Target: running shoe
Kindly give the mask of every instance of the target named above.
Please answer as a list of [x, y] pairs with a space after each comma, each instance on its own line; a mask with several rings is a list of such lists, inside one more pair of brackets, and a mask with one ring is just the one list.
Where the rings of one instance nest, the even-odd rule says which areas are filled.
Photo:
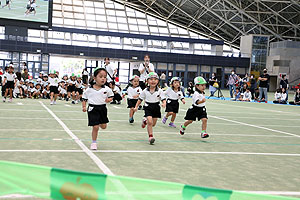
[[167, 118], [164, 116], [162, 120], [162, 123], [165, 124], [166, 124], [166, 122], [168, 118]]
[[206, 132], [202, 132], [204, 133], [201, 133], [201, 138], [208, 138], [209, 136]]
[[93, 150], [97, 150], [97, 143], [91, 143], [90, 149]]
[[141, 124], [142, 128], [145, 128], [147, 124], [147, 119], [144, 118], [142, 122], [142, 126]]
[[155, 138], [153, 137], [149, 137], [149, 141], [150, 145], [153, 145], [155, 141]]
[[174, 123], [170, 122], [168, 126], [174, 128], [176, 128], [176, 125]]
[[184, 129], [182, 124], [181, 126], [180, 131], [181, 136], [182, 135], [184, 135], [185, 131], [185, 127]]

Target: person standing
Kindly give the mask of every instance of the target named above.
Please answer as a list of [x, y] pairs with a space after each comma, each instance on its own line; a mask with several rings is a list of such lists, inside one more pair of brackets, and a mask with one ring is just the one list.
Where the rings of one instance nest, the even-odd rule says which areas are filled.
[[108, 84], [114, 81], [116, 77], [117, 72], [117, 68], [116, 68], [112, 65], [110, 63], [110, 58], [106, 57], [104, 60], [105, 64], [104, 65], [105, 70], [106, 68], [107, 74], [107, 82]]
[[286, 93], [286, 101], [288, 101], [288, 90], [289, 86], [288, 79], [287, 80], [286, 75], [282, 75], [282, 78], [280, 82], [280, 88], [284, 88]]
[[146, 87], [145, 81], [146, 81], [147, 76], [150, 72], [154, 72], [154, 66], [151, 62], [150, 64], [150, 57], [147, 53], [144, 57], [144, 62], [140, 64], [139, 68], [140, 76], [140, 80], [139, 84], [142, 90], [144, 90]]
[[229, 79], [227, 85], [229, 86], [229, 90], [231, 98], [233, 98], [233, 90], [235, 93], [236, 87], [236, 85], [238, 81], [238, 78], [236, 74], [235, 75], [235, 70], [232, 70], [231, 72], [231, 76], [230, 74]]
[[87, 68], [84, 68], [82, 72], [82, 76], [83, 82], [86, 86], [88, 83], [88, 76], [89, 74]]
[[250, 89], [251, 95], [254, 99], [255, 94], [254, 96], [255, 93], [255, 89], [257, 88], [257, 83], [255, 79], [254, 75], [251, 75], [250, 78]]
[[165, 83], [166, 79], [166, 76], [164, 72], [163, 71], [160, 77], [161, 84], [161, 88], [164, 88]]
[[263, 101], [262, 100], [262, 99], [263, 93], [265, 98], [265, 103], [269, 102], [268, 101], [268, 93], [267, 95], [268, 90], [268, 86], [270, 78], [269, 74], [267, 74], [267, 69], [264, 69], [263, 74], [259, 77], [258, 81], [259, 79], [259, 94], [260, 92], [259, 98], [259, 102]]
[[209, 95], [212, 97], [213, 97], [215, 92], [217, 91], [217, 86], [216, 88], [217, 84], [217, 80], [216, 75], [217, 74], [213, 73], [211, 78], [209, 80], [209, 90], [211, 94]]

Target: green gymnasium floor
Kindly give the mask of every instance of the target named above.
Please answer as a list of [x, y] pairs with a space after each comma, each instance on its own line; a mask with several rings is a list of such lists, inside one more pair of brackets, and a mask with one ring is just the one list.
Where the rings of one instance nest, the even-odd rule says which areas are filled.
[[[189, 126], [184, 136], [179, 135], [179, 128], [170, 128], [159, 121], [158, 125], [154, 129], [155, 145], [149, 145], [146, 130], [141, 128], [142, 110], [135, 115], [136, 122], [132, 126], [128, 122], [128, 111], [124, 101], [119, 105], [108, 105], [110, 122], [107, 129], [99, 132], [99, 150], [92, 153], [97, 157], [93, 161], [90, 155], [79, 146], [82, 142], [86, 147], [90, 147], [91, 137], [91, 128], [87, 126], [87, 114], [82, 112], [80, 104], [73, 105], [69, 102], [58, 101], [58, 105], [50, 106], [48, 100], [15, 99], [12, 103], [0, 103], [0, 160], [13, 161], [83, 171], [101, 173], [106, 170], [111, 174], [168, 181], [207, 187], [246, 191], [256, 191], [261, 193], [296, 196], [300, 197], [300, 122], [300, 107], [265, 104], [211, 100], [207, 100], [207, 110], [209, 115], [208, 132], [211, 137], [207, 139], [200, 139], [201, 123], [197, 122]], [[187, 99], [187, 104], [180, 107], [180, 111], [175, 124], [179, 127], [183, 120], [186, 111], [191, 104], [191, 99]], [[99, 164], [99, 160], [103, 162], [104, 166]]]

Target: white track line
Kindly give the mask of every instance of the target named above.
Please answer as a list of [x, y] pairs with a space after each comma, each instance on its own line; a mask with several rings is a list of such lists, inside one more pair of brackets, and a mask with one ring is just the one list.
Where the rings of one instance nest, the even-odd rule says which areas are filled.
[[94, 154], [91, 150], [86, 147], [82, 141], [80, 141], [78, 137], [74, 134], [72, 132], [55, 114], [46, 106], [45, 106], [43, 102], [39, 101], [42, 106], [50, 113], [63, 128], [68, 134], [80, 147], [96, 164], [103, 172], [104, 173], [108, 175], [114, 175], [112, 171]]
[[273, 195], [277, 195], [292, 196], [300, 196], [300, 192], [286, 191], [239, 191], [242, 192], [249, 193], [260, 194]]
[[[160, 151], [134, 150], [98, 150], [93, 152], [98, 153], [154, 153], [175, 154], [202, 154], [223, 155], [245, 155], [266, 156], [285, 156], [300, 157], [300, 154], [282, 153], [265, 153], [245, 152], [214, 152], [194, 151]], [[83, 150], [0, 150], [0, 153], [13, 152], [32, 152], [34, 153], [39, 152], [44, 153], [42, 152], [53, 153], [85, 153], [85, 151]]]
[[270, 131], [284, 134], [296, 137], [299, 137], [300, 139], [300, 135], [298, 135], [290, 133], [283, 131], [272, 129], [261, 126], [259, 126], [251, 124], [246, 123], [233, 120], [227, 119], [220, 117], [210, 115], [208, 116], [216, 119], [217, 119], [226, 121], [239, 124], [252, 127], [261, 129]]
[[[81, 148], [95, 163], [98, 167], [98, 168], [102, 170], [103, 173], [109, 175], [114, 176], [114, 173], [102, 162], [100, 158], [95, 155], [91, 150], [87, 148], [81, 140], [74, 134], [72, 132], [53, 112], [46, 106], [42, 103], [44, 102], [39, 101], [42, 106], [50, 113], [63, 128], [68, 134]], [[121, 190], [120, 193], [124, 195], [124, 199], [132, 200], [133, 199], [134, 200], [133, 196], [129, 193], [126, 187], [118, 180], [114, 180], [113, 182], [117, 188]]]

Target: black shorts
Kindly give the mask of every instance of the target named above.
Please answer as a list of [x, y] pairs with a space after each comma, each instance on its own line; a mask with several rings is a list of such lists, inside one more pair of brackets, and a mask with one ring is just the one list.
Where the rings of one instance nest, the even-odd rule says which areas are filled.
[[52, 93], [56, 94], [59, 94], [58, 87], [56, 86], [50, 86], [50, 93], [54, 92]]
[[5, 85], [6, 87], [6, 89], [14, 89], [14, 81], [7, 81]]
[[29, 11], [32, 12], [36, 11], [35, 10], [35, 8], [31, 7]]
[[152, 118], [161, 118], [161, 110], [159, 102], [157, 103], [149, 103], [145, 102], [144, 106], [144, 110], [145, 114], [144, 117], [152, 116]]
[[75, 85], [69, 85], [67, 88], [67, 92], [74, 92], [76, 89]]
[[126, 108], [135, 108], [136, 104], [138, 100], [139, 99], [127, 99], [127, 101], [128, 107]]
[[26, 8], [28, 10], [31, 8], [30, 5], [27, 5]]
[[189, 108], [184, 119], [187, 120], [197, 121], [196, 120], [198, 117], [198, 121], [204, 118], [208, 119], [206, 109], [205, 107], [198, 107], [194, 106], [190, 108]]
[[83, 94], [83, 89], [81, 88], [76, 88], [76, 92], [80, 93], [78, 94], [81, 95]]
[[167, 101], [166, 108], [165, 112], [169, 112], [178, 113], [179, 109], [179, 104], [178, 100], [174, 100], [168, 99]]
[[107, 110], [106, 105], [95, 105], [89, 104], [87, 112], [88, 112], [88, 126], [93, 126], [101, 124], [105, 124], [109, 122], [109, 120], [107, 116]]

